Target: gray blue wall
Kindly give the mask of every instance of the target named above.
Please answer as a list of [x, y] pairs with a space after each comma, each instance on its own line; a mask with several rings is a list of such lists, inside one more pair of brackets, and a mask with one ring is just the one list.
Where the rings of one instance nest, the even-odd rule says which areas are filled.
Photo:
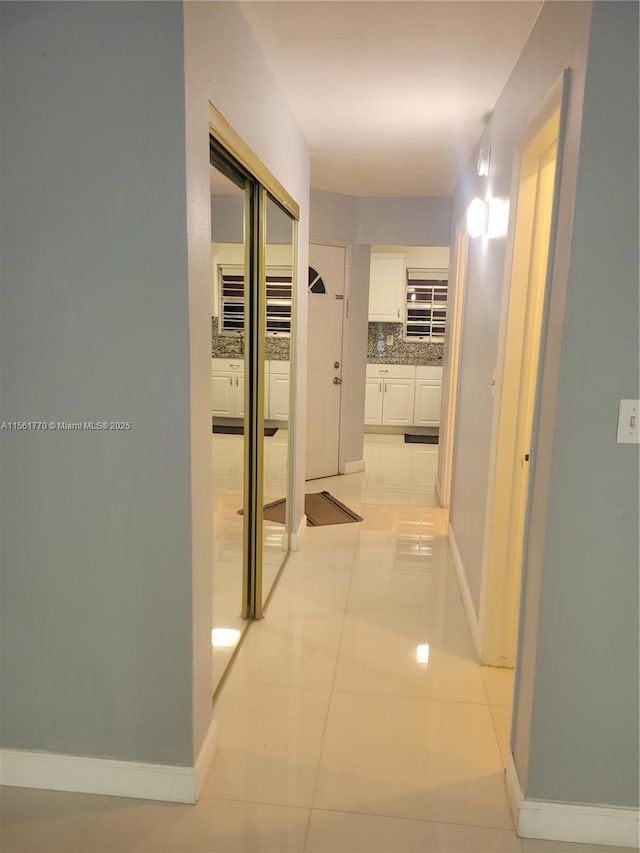
[[[560, 324], [571, 224], [582, 111], [582, 101], [591, 3], [582, 2], [553, 2], [545, 4], [514, 69], [494, 108], [492, 116], [478, 145], [491, 147], [491, 168], [488, 178], [477, 177], [477, 155], [472, 157], [454, 192], [452, 210], [452, 245], [457, 225], [464, 220], [468, 206], [474, 196], [510, 199], [513, 220], [515, 191], [513, 178], [519, 140], [567, 67], [572, 68], [563, 167], [563, 181], [556, 265], [561, 272], [554, 286], [553, 316]], [[454, 531], [476, 613], [480, 613], [483, 551], [494, 420], [494, 381], [497, 375], [501, 319], [508, 303], [509, 258], [506, 238], [469, 241], [460, 358], [460, 371], [451, 480], [450, 523]], [[548, 369], [550, 397], [554, 395], [553, 369]], [[551, 368], [558, 359], [554, 351]]]
[[541, 590], [526, 794], [533, 798], [638, 807], [639, 645], [638, 446], [615, 443], [619, 399], [639, 397], [638, 140], [638, 5], [624, 2], [598, 2], [593, 7], [561, 357], [541, 582]]
[[177, 3], [25, 3], [2, 3], [1, 82], [1, 421], [130, 421], [130, 431], [1, 431], [2, 545], [1, 746], [175, 764], [192, 763], [191, 649], [191, 536], [189, 478], [189, 392], [183, 42], [182, 9]]
[[[520, 138], [567, 67], [570, 73], [555, 246], [549, 294], [547, 331], [542, 353], [541, 397], [531, 480], [530, 524], [523, 570], [523, 601], [512, 741], [516, 770], [527, 798], [626, 807], [638, 806], [638, 446], [615, 444], [619, 399], [638, 397], [638, 5], [610, 2], [546, 2], [478, 145], [491, 145], [490, 178], [479, 179], [472, 159], [454, 194], [452, 228], [461, 220], [472, 197], [486, 193], [515, 202], [513, 176]], [[450, 516], [476, 612], [480, 610], [483, 552], [493, 420], [492, 374], [499, 357], [500, 319], [508, 303], [509, 259], [506, 240], [471, 241], [468, 262]]]
[[407, 198], [360, 198], [358, 204], [358, 242], [372, 244], [385, 244], [427, 246], [448, 246], [451, 218], [451, 197], [409, 197]]

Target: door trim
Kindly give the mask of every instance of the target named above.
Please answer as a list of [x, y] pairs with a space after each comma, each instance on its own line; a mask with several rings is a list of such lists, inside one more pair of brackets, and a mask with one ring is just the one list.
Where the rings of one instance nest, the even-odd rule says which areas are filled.
[[467, 267], [469, 238], [466, 228], [466, 216], [456, 226], [454, 252], [453, 287], [449, 287], [449, 293], [453, 293], [448, 339], [445, 344], [446, 351], [443, 380], [443, 393], [446, 397], [445, 417], [441, 419], [440, 430], [443, 440], [440, 447], [441, 463], [439, 464], [435, 486], [441, 507], [448, 508], [450, 504], [457, 404], [457, 399], [460, 377], [460, 351], [462, 335], [466, 286], [467, 282]]
[[504, 385], [506, 368], [509, 361], [510, 296], [516, 253], [522, 250], [516, 243], [517, 217], [512, 215], [510, 234], [505, 263], [505, 283], [502, 302], [496, 375], [496, 394], [494, 402], [482, 565], [479, 619], [482, 663], [495, 666], [514, 667], [520, 626], [521, 586], [526, 554], [532, 489], [535, 475], [535, 452], [551, 280], [553, 272], [554, 248], [557, 224], [559, 192], [562, 172], [562, 150], [566, 120], [566, 109], [569, 75], [568, 69], [562, 75], [520, 138], [516, 147], [511, 197], [519, 202], [523, 163], [527, 151], [555, 114], [560, 115], [556, 144], [556, 162], [550, 208], [550, 225], [544, 277], [537, 362], [532, 394], [530, 451], [531, 459], [523, 512], [520, 560], [518, 566], [511, 566], [502, 548], [496, 545], [496, 531], [510, 529], [513, 519], [511, 488], [515, 462], [506, 460], [505, 446], [500, 440], [504, 422], [513, 406], [506, 396]]
[[264, 186], [295, 220], [299, 220], [300, 216], [299, 206], [280, 182], [256, 154], [252, 150], [217, 108], [209, 102], [209, 131], [236, 160]]

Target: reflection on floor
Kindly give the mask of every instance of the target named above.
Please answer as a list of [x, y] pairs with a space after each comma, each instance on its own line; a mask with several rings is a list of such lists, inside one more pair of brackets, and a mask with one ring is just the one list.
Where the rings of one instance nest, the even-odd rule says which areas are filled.
[[[243, 518], [237, 513], [242, 507], [243, 494], [242, 489], [244, 461], [243, 436], [212, 434], [213, 547], [213, 621], [212, 628], [216, 631], [236, 632], [225, 636], [212, 648], [213, 686], [215, 690], [234, 651], [237, 640], [237, 632], [243, 632], [245, 624], [241, 614], [242, 588], [242, 550]], [[265, 438], [264, 503], [286, 495], [288, 430], [280, 428], [274, 435]], [[265, 522], [263, 540], [263, 587], [266, 593], [271, 587], [283, 560], [282, 540], [283, 526], [272, 522]]]
[[[477, 665], [447, 544], [445, 514], [435, 506], [432, 486], [438, 447], [408, 445], [376, 436], [366, 438], [367, 472], [317, 482], [364, 517], [361, 523], [307, 529], [302, 549], [289, 558], [263, 621], [252, 626], [213, 709], [221, 732], [219, 749], [198, 806], [167, 805], [60, 793], [5, 789], [3, 808], [7, 822], [3, 851], [172, 851], [224, 851], [336, 853], [501, 853], [612, 853], [621, 849], [517, 839], [513, 831], [503, 782], [512, 692], [512, 672]], [[412, 475], [403, 483], [397, 474], [401, 469]]]

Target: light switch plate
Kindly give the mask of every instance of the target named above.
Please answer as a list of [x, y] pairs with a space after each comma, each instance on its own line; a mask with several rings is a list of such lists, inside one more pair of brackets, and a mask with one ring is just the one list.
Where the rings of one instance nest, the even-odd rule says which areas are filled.
[[640, 400], [635, 400], [624, 399], [620, 401], [617, 437], [617, 443], [640, 443], [639, 421], [640, 411]]

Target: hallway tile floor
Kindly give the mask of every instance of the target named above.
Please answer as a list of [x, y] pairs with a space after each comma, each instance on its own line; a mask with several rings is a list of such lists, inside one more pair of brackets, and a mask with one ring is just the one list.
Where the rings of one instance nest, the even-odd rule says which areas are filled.
[[[364, 516], [362, 523], [307, 529], [301, 549], [290, 556], [262, 621], [251, 626], [213, 708], [219, 727], [219, 749], [197, 806], [172, 805], [105, 797], [5, 788], [2, 792], [2, 853], [61, 851], [68, 853], [195, 853], [244, 851], [254, 853], [606, 853], [622, 849], [520, 839], [514, 834], [504, 783], [513, 681], [511, 672], [481, 667], [477, 663], [446, 539], [446, 516], [435, 504], [433, 488], [437, 446], [401, 446], [396, 436], [366, 437], [367, 472], [314, 482]], [[393, 470], [415, 472], [407, 479], [386, 476]], [[430, 471], [431, 486], [421, 478]]]

